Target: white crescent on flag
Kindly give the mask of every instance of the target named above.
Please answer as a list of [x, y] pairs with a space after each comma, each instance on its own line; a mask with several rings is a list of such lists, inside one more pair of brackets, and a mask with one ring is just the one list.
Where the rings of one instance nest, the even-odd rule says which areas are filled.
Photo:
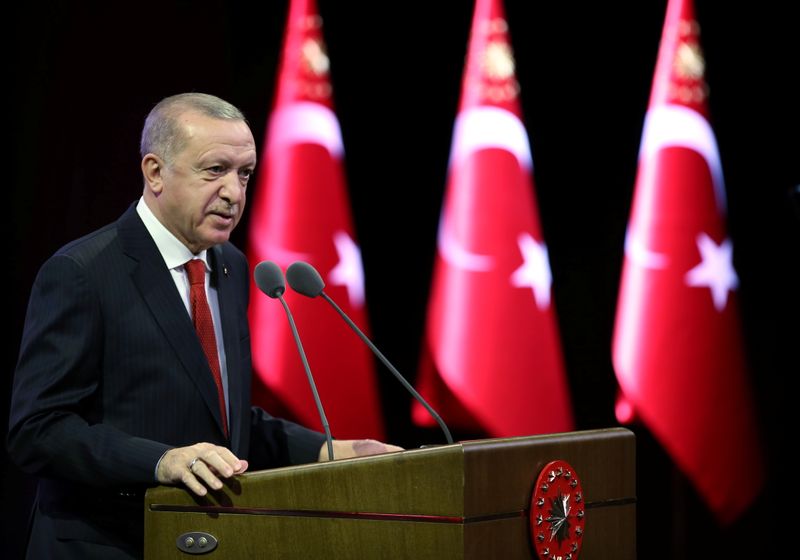
[[[696, 111], [682, 105], [664, 104], [653, 107], [648, 112], [645, 119], [638, 164], [643, 165], [661, 150], [668, 147], [682, 147], [695, 151], [705, 159], [710, 170], [716, 199], [719, 210], [724, 214], [726, 207], [726, 202], [722, 169], [715, 135], [708, 121]], [[646, 269], [663, 269], [667, 267], [669, 260], [667, 255], [648, 249], [645, 242], [638, 236], [635, 229], [631, 228], [626, 235], [625, 252], [628, 259]]]
[[[457, 116], [455, 124], [449, 164], [450, 168], [477, 151], [489, 148], [497, 148], [505, 150], [515, 156], [522, 168], [532, 171], [533, 165], [529, 141], [525, 127], [516, 115], [504, 109], [492, 106], [477, 106], [463, 111]], [[469, 251], [460, 241], [457, 235], [449, 226], [443, 212], [439, 223], [438, 240], [438, 250], [444, 260], [452, 266], [477, 272], [492, 270], [494, 259], [491, 255], [485, 255]]]
[[639, 158], [639, 165], [666, 147], [683, 147], [695, 151], [705, 159], [711, 172], [715, 195], [720, 211], [726, 213], [726, 201], [723, 174], [717, 143], [713, 130], [705, 117], [696, 111], [685, 106], [670, 104], [661, 104], [648, 110], [645, 120]]
[[291, 103], [277, 109], [271, 117], [269, 127], [269, 149], [276, 149], [290, 144], [309, 143], [318, 144], [325, 147], [334, 158], [340, 159], [344, 158], [344, 148], [339, 121], [334, 113], [328, 108], [318, 103], [301, 101]]

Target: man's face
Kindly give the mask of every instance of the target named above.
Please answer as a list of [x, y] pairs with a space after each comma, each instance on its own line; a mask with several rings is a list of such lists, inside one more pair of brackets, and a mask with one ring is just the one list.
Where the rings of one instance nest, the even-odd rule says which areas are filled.
[[246, 188], [256, 163], [255, 142], [247, 124], [242, 121], [215, 119], [189, 110], [178, 117], [187, 141], [183, 149], [173, 157], [171, 162], [162, 163], [160, 188], [155, 189], [157, 215], [165, 227], [194, 253], [226, 241], [241, 218], [246, 199]]

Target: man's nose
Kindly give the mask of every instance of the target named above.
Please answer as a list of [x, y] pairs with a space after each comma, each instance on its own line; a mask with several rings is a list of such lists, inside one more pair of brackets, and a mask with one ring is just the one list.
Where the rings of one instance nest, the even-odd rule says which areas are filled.
[[219, 192], [220, 197], [231, 205], [239, 204], [241, 202], [243, 194], [243, 189], [237, 171], [233, 170], [225, 175], [222, 180], [222, 185]]

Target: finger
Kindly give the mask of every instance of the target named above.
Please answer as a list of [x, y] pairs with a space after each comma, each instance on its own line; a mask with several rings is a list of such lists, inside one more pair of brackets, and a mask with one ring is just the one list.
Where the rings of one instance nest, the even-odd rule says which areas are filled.
[[222, 481], [215, 475], [206, 463], [204, 458], [200, 460], [196, 461], [189, 472], [193, 475], [194, 479], [203, 483], [208, 487], [217, 490], [221, 489], [223, 485]]
[[232, 476], [234, 472], [234, 468], [226, 461], [221, 450], [214, 449], [204, 454], [202, 457], [206, 467], [212, 472], [226, 478]]
[[180, 479], [181, 482], [191, 491], [195, 494], [199, 496], [205, 496], [208, 491], [206, 487], [199, 482], [197, 478], [191, 470], [185, 469]]
[[203, 455], [203, 459], [211, 469], [221, 476], [227, 478], [242, 471], [242, 463], [231, 451], [223, 447], [216, 447]]
[[357, 440], [353, 442], [353, 449], [356, 456], [365, 456], [379, 454], [387, 452], [387, 445], [378, 441], [370, 439], [366, 439], [364, 440]]
[[[249, 465], [248, 461], [240, 459], [238, 463], [240, 467], [234, 468], [233, 472], [231, 476], [242, 474], [248, 469]], [[229, 478], [225, 477], [218, 472], [216, 468], [209, 466], [209, 467], [215, 475], [220, 476], [224, 478]]]
[[248, 465], [247, 461], [242, 460], [235, 456], [229, 449], [222, 447], [217, 449], [220, 456], [232, 469], [232, 474], [239, 474], [245, 471]]

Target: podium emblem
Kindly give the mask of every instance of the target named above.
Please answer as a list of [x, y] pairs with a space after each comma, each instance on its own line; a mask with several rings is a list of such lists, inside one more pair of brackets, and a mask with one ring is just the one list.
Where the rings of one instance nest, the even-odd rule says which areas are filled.
[[566, 461], [556, 460], [546, 464], [538, 476], [531, 498], [529, 518], [533, 546], [541, 560], [576, 560], [580, 551], [585, 527], [585, 499], [580, 481], [574, 469]]

